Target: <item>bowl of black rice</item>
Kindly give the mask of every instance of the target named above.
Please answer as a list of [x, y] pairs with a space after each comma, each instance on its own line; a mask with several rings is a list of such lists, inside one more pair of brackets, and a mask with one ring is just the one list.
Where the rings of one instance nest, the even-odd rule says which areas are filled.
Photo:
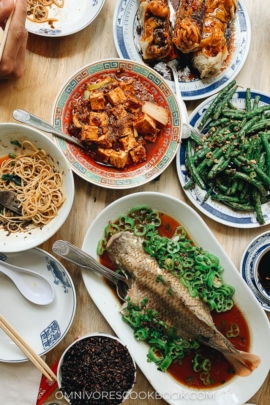
[[66, 400], [72, 405], [116, 405], [120, 404], [129, 397], [134, 385], [136, 376], [136, 365], [126, 346], [116, 337], [106, 333], [92, 333], [78, 339], [69, 346], [62, 355], [60, 359], [57, 371], [58, 385]]

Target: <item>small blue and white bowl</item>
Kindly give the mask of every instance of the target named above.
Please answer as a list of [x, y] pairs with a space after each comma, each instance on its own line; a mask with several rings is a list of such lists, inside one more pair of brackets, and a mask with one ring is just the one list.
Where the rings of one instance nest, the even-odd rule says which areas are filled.
[[[270, 250], [270, 246], [266, 247], [267, 248], [262, 249], [255, 263], [254, 270], [254, 279], [258, 289], [260, 292], [270, 304], [270, 294], [264, 287], [260, 280], [259, 273], [259, 269], [260, 263], [261, 261]], [[269, 264], [269, 274], [270, 272], [270, 262]]]
[[270, 297], [269, 292], [265, 291], [259, 280], [257, 272], [258, 266], [261, 259], [270, 249], [270, 231], [266, 231], [258, 236], [252, 240], [245, 250], [241, 261], [240, 268], [240, 272], [244, 280], [262, 307], [266, 311], [270, 311]]

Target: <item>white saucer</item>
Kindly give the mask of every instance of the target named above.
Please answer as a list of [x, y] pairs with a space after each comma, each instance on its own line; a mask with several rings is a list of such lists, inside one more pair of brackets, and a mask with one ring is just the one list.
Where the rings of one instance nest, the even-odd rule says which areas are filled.
[[242, 277], [247, 284], [262, 307], [266, 311], [270, 311], [270, 304], [267, 300], [260, 292], [257, 287], [255, 282], [254, 275], [255, 264], [258, 257], [263, 250], [270, 246], [270, 230], [261, 234], [251, 241], [251, 242], [246, 249], [244, 253], [241, 261], [240, 270]]
[[[72, 280], [64, 266], [50, 254], [38, 248], [19, 253], [0, 253], [0, 259], [9, 263], [35, 271], [41, 274], [50, 282], [54, 289], [55, 293], [55, 298], [51, 304], [43, 306], [33, 304], [23, 297], [11, 280], [0, 272], [0, 312], [39, 356], [48, 352], [58, 344], [66, 334], [70, 327], [74, 317], [76, 305], [76, 298], [75, 289]], [[25, 355], [0, 328], [0, 361], [13, 363], [27, 361], [28, 359]]]

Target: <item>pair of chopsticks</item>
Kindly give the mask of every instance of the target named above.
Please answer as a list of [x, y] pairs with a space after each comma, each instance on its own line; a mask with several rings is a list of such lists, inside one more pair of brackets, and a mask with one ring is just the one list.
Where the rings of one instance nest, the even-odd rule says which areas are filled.
[[42, 359], [23, 339], [18, 333], [0, 313], [0, 327], [13, 341], [23, 352], [29, 359], [41, 372], [49, 381], [57, 381], [57, 377], [46, 363]]
[[[14, 8], [11, 14], [10, 14], [6, 23], [2, 39], [0, 46], [0, 60], [1, 62], [3, 52], [4, 50], [5, 45], [8, 33], [10, 24], [14, 11]], [[14, 0], [14, 7], [15, 9], [16, 1], [16, 0]]]

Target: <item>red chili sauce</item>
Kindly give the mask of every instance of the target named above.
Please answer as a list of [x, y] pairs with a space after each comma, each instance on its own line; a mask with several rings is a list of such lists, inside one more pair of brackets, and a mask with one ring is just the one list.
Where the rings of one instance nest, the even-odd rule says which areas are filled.
[[10, 158], [8, 155], [6, 156], [0, 157], [0, 168], [2, 164], [2, 163]]
[[[199, 349], [193, 350], [183, 358], [181, 365], [177, 363], [172, 363], [167, 372], [180, 383], [188, 387], [202, 389], [210, 389], [200, 379], [200, 373], [193, 370], [192, 360], [197, 353], [201, 354], [204, 358], [208, 358], [211, 362], [210, 378], [212, 383], [210, 387], [212, 388], [220, 386], [229, 381], [235, 376], [234, 372], [230, 364], [221, 353], [211, 348], [201, 344]], [[247, 322], [243, 314], [235, 303], [233, 307], [230, 311], [219, 313], [212, 311], [211, 314], [216, 327], [225, 337], [227, 332], [232, 324], [237, 324], [240, 331], [239, 336], [229, 339], [236, 349], [248, 352], [250, 347], [250, 335]], [[166, 214], [160, 213], [161, 224], [158, 229], [160, 235], [170, 238], [172, 237], [176, 228], [181, 225], [174, 219]], [[114, 270], [116, 269], [108, 257], [106, 251], [100, 258], [101, 264]], [[114, 294], [117, 297], [115, 290], [113, 289]], [[186, 238], [190, 239], [188, 234]]]

